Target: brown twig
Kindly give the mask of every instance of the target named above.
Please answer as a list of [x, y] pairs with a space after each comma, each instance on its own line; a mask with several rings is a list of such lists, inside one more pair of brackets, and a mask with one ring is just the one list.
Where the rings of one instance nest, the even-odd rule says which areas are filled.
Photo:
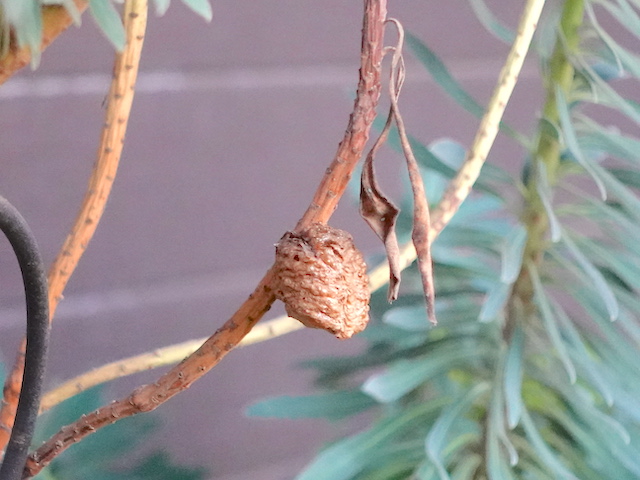
[[[42, 15], [43, 33], [42, 37], [41, 50], [44, 50], [55, 38], [69, 27], [74, 21], [65, 8], [59, 5], [46, 5], [42, 7]], [[29, 64], [31, 57], [31, 50], [27, 47], [18, 48], [16, 45], [12, 45], [6, 55], [0, 59], [0, 85], [4, 83], [18, 70]], [[75, 5], [80, 13], [84, 11], [88, 6], [88, 0], [74, 0]]]
[[[545, 0], [527, 0], [518, 26], [517, 35], [502, 69], [495, 88], [465, 161], [454, 178], [449, 183], [440, 203], [431, 213], [431, 227], [429, 231], [429, 243], [433, 242], [455, 214], [470, 192], [488, 155], [497, 134], [500, 121], [515, 86], [539, 19]], [[388, 264], [384, 263], [369, 272], [370, 282], [377, 286], [385, 281], [389, 274]], [[401, 270], [411, 264], [417, 258], [414, 244], [408, 243], [400, 251]]]
[[391, 68], [391, 78], [389, 84], [389, 93], [392, 112], [396, 123], [401, 145], [407, 164], [408, 173], [413, 194], [414, 207], [412, 234], [412, 241], [417, 253], [418, 265], [422, 281], [424, 293], [426, 298], [427, 316], [433, 325], [437, 324], [435, 313], [435, 299], [430, 240], [429, 235], [431, 228], [430, 214], [429, 207], [421, 172], [412, 150], [398, 105], [398, 100], [405, 76], [405, 69], [402, 51], [404, 40], [404, 30], [400, 22], [395, 19], [387, 20], [394, 24], [398, 32], [398, 41], [393, 53]]
[[[65, 287], [95, 231], [102, 215], [115, 177], [123, 147], [126, 130], [134, 94], [134, 89], [146, 25], [146, 9], [138, 8], [134, 21], [130, 22], [128, 33], [133, 40], [117, 58], [113, 78], [109, 92], [107, 108], [96, 161], [82, 205], [71, 230], [52, 265], [48, 274], [50, 319], [52, 319]], [[22, 381], [25, 341], [21, 343], [13, 368], [4, 384], [2, 407], [0, 411], [0, 451], [5, 447], [12, 427]], [[62, 14], [56, 10], [58, 16]]]
[[325, 223], [333, 213], [350, 179], [355, 166], [360, 159], [369, 136], [370, 127], [376, 115], [376, 108], [381, 92], [380, 75], [382, 56], [384, 21], [386, 14], [386, 0], [372, 1], [366, 0], [361, 49], [360, 79], [353, 111], [343, 139], [340, 143], [335, 158], [327, 169], [310, 205], [296, 226], [295, 232], [315, 222]]
[[[179, 362], [197, 350], [208, 338], [204, 337], [167, 346], [100, 366], [75, 377], [59, 385], [45, 394], [42, 399], [40, 409], [41, 413], [77, 394], [94, 386], [126, 376]], [[250, 345], [303, 328], [304, 324], [294, 319], [286, 316], [282, 316], [257, 325], [244, 337], [238, 346], [242, 347]]]
[[[186, 388], [216, 365], [224, 356], [238, 344], [270, 307], [275, 300], [271, 285], [273, 281], [273, 272], [270, 268], [254, 291], [233, 316], [195, 352], [160, 378], [157, 382], [139, 388], [130, 395], [92, 413], [65, 427], [41, 446], [28, 460], [23, 478], [30, 478], [35, 475], [54, 458], [72, 444], [101, 428], [123, 418], [152, 410]], [[355, 103], [344, 138], [340, 144], [335, 158], [328, 169], [309, 207], [295, 228], [301, 229], [315, 222], [326, 222], [333, 212], [364, 149], [380, 94], [380, 73], [386, 4], [386, 0], [365, 0], [360, 75]]]

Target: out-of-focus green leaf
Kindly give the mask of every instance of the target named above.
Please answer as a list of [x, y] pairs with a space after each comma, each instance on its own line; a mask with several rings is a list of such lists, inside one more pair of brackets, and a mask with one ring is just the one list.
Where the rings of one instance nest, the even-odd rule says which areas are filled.
[[550, 304], [536, 268], [533, 264], [528, 264], [527, 268], [533, 285], [535, 300], [540, 312], [540, 315], [544, 323], [546, 332], [554, 347], [569, 377], [571, 383], [576, 383], [576, 371], [572, 361], [568, 353], [567, 348], [561, 335], [555, 318], [551, 309]]
[[466, 394], [457, 399], [457, 401], [443, 411], [434, 424], [426, 437], [425, 444], [427, 455], [435, 467], [438, 474], [441, 480], [449, 480], [449, 476], [440, 455], [450, 430], [453, 424], [464, 412], [468, 410], [476, 399], [490, 389], [488, 383], [480, 383], [470, 389]]
[[155, 7], [156, 13], [159, 16], [163, 16], [169, 8], [171, 0], [154, 0]]
[[347, 480], [352, 478], [361, 471], [375, 456], [378, 449], [389, 444], [391, 439], [400, 435], [408, 428], [412, 428], [421, 422], [428, 424], [441, 408], [448, 403], [449, 399], [443, 396], [404, 410], [381, 421], [369, 430], [340, 441], [331, 446], [319, 454], [313, 462], [298, 476], [296, 480]]
[[451, 480], [472, 480], [476, 471], [482, 463], [482, 457], [479, 455], [470, 453], [462, 458], [457, 463], [453, 468], [453, 471], [451, 475]]
[[525, 227], [519, 223], [511, 230], [504, 240], [501, 250], [501, 271], [500, 280], [504, 283], [511, 284], [516, 280], [521, 270], [524, 248], [526, 244], [527, 236], [527, 232]]
[[587, 349], [579, 333], [573, 323], [564, 310], [556, 301], [552, 303], [553, 313], [562, 327], [563, 334], [567, 341], [571, 346], [570, 353], [575, 362], [582, 367], [582, 371], [585, 376], [590, 379], [593, 385], [600, 393], [608, 406], [612, 406], [614, 401], [609, 383], [605, 381], [595, 360]]
[[502, 41], [510, 45], [512, 44], [515, 38], [515, 33], [500, 22], [486, 4], [483, 0], [470, 0], [470, 4], [474, 11], [478, 19], [485, 29]]
[[553, 208], [553, 193], [549, 184], [545, 164], [541, 162], [536, 163], [537, 180], [536, 185], [538, 194], [542, 203], [548, 218], [549, 224], [550, 235], [553, 242], [558, 242], [561, 237], [561, 227]]
[[604, 80], [598, 74], [594, 69], [587, 64], [585, 60], [575, 57], [577, 61], [587, 77], [591, 80], [591, 86], [594, 90], [596, 96], [595, 101], [601, 104], [606, 105], [617, 110], [627, 116], [636, 123], [640, 123], [640, 107], [633, 101], [623, 97], [617, 92]]
[[640, 172], [636, 170], [625, 169], [619, 168], [609, 168], [608, 170], [616, 179], [625, 184], [634, 188], [640, 188]]
[[579, 480], [576, 476], [565, 467], [556, 457], [550, 449], [540, 434], [526, 408], [522, 410], [521, 423], [527, 435], [533, 446], [545, 464], [553, 473], [558, 479]]
[[19, 47], [26, 46], [30, 48], [31, 52], [31, 67], [36, 69], [40, 61], [42, 30], [41, 8], [38, 0], [3, 0], [2, 5], [4, 16], [7, 22], [13, 27]]
[[367, 379], [363, 385], [362, 390], [380, 402], [385, 403], [395, 401], [421, 385], [433, 376], [459, 365], [476, 357], [481, 357], [489, 353], [489, 349], [486, 345], [475, 343], [466, 345], [461, 337], [456, 344], [437, 346], [432, 349], [427, 356], [411, 360], [401, 360], [395, 363], [385, 373], [375, 374]]
[[211, 5], [208, 0], [182, 0], [183, 3], [208, 22], [212, 21], [213, 14], [212, 10]]
[[562, 236], [564, 244], [571, 255], [576, 261], [592, 282], [598, 294], [604, 302], [610, 317], [612, 321], [617, 318], [619, 311], [619, 307], [616, 298], [608, 284], [602, 275], [594, 265], [584, 255], [566, 232]]
[[463, 108], [475, 116], [479, 118], [483, 115], [484, 109], [459, 83], [450, 73], [444, 64], [431, 49], [418, 38], [407, 32], [406, 37], [407, 43], [410, 47], [417, 58], [429, 72], [432, 76], [435, 82]]
[[518, 424], [521, 414], [523, 406], [521, 390], [522, 390], [522, 377], [524, 349], [524, 331], [521, 325], [517, 324], [514, 328], [508, 349], [504, 367], [503, 382], [507, 424], [512, 431]]
[[576, 233], [571, 235], [579, 247], [589, 259], [599, 260], [605, 266], [611, 269], [629, 285], [635, 288], [640, 288], [640, 265], [634, 257], [625, 252], [609, 248], [601, 242], [595, 242]]
[[511, 291], [511, 285], [506, 283], [496, 282], [487, 295], [482, 305], [479, 315], [478, 320], [482, 322], [490, 322], [496, 319], [500, 314], [502, 312]]
[[102, 31], [117, 50], [123, 51], [126, 41], [126, 36], [123, 24], [120, 16], [114, 7], [111, 0], [89, 0], [89, 8], [92, 16]]
[[371, 397], [359, 391], [338, 391], [321, 394], [295, 397], [289, 396], [281, 396], [264, 399], [248, 407], [246, 411], [247, 415], [264, 417], [297, 419], [302, 418], [326, 418], [335, 420], [359, 413], [377, 404]]
[[593, 162], [586, 156], [582, 152], [578, 143], [577, 137], [572, 123], [570, 114], [566, 99], [560, 87], [557, 87], [555, 92], [557, 108], [563, 138], [566, 145], [574, 159], [586, 170], [593, 179], [599, 190], [602, 199], [606, 201], [607, 193], [603, 181], [599, 177], [596, 170], [593, 167]]

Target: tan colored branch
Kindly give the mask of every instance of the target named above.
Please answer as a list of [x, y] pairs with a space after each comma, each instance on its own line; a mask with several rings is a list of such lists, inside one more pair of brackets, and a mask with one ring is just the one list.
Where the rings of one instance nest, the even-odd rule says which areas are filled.
[[[103, 365], [67, 381], [45, 394], [42, 399], [40, 411], [44, 412], [65, 400], [83, 391], [100, 384], [114, 380], [118, 378], [176, 363], [195, 352], [207, 339], [206, 337], [187, 341], [165, 347]], [[270, 321], [256, 325], [242, 340], [238, 346], [246, 346], [301, 329], [305, 326], [298, 321], [286, 316], [281, 316]]]
[[[25, 467], [24, 479], [35, 475], [54, 458], [72, 444], [101, 428], [125, 417], [152, 410], [189, 386], [212, 368], [232, 349], [240, 343], [276, 299], [272, 291], [273, 272], [270, 268], [254, 291], [233, 316], [196, 351], [164, 375], [156, 382], [139, 388], [127, 397], [95, 411], [63, 429], [46, 442], [31, 455]], [[327, 171], [309, 208], [297, 225], [296, 229], [301, 229], [315, 222], [326, 222], [333, 212], [364, 149], [380, 94], [380, 69], [386, 8], [386, 0], [365, 0], [365, 5], [360, 76], [354, 110], [350, 118], [345, 136], [339, 147], [336, 157]], [[127, 0], [127, 6], [136, 0]]]
[[[72, 24], [73, 20], [64, 7], [56, 5], [48, 5], [42, 7], [42, 15], [43, 33], [41, 47], [42, 51], [51, 44], [55, 38], [68, 28]], [[15, 72], [29, 64], [31, 57], [31, 53], [28, 47], [19, 48], [12, 44], [8, 53], [4, 57], [0, 59], [0, 85], [7, 81]], [[88, 0], [73, 0], [81, 14], [88, 6]]]
[[[62, 293], [95, 231], [102, 215], [115, 177], [124, 142], [125, 134], [134, 94], [134, 89], [146, 25], [146, 9], [145, 13], [139, 12], [128, 28], [128, 37], [133, 39], [122, 54], [118, 54], [112, 83], [109, 92], [105, 120], [97, 154], [97, 158], [83, 203], [73, 226], [51, 268], [48, 276], [50, 317], [53, 318], [57, 306], [62, 297]], [[12, 426], [22, 381], [22, 373], [24, 365], [24, 342], [22, 342], [17, 359], [5, 383], [4, 396], [0, 413], [0, 451], [5, 447]]]

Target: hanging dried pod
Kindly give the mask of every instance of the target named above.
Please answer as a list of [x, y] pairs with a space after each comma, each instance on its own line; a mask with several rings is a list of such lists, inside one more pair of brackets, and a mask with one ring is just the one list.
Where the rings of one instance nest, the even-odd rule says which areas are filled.
[[301, 232], [287, 232], [276, 245], [276, 259], [275, 264], [276, 278], [275, 287], [276, 297], [285, 303], [286, 313], [309, 327], [327, 330], [340, 339], [348, 338], [364, 329], [368, 321], [369, 302], [370, 296], [366, 266], [361, 253], [355, 246], [350, 233], [319, 223], [315, 223]]

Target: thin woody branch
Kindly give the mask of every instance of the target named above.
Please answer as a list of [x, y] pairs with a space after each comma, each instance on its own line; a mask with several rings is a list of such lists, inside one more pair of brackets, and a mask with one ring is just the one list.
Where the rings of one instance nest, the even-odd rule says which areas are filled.
[[[157, 382], [140, 387], [127, 397], [95, 411], [64, 428], [41, 446], [28, 459], [23, 478], [31, 478], [69, 446], [101, 428], [125, 417], [153, 410], [170, 398], [187, 388], [211, 369], [231, 350], [238, 345], [276, 300], [271, 286], [273, 282], [273, 270], [269, 269], [254, 291], [233, 316], [195, 352], [160, 378]], [[365, 0], [360, 74], [355, 105], [349, 121], [345, 136], [309, 207], [295, 228], [302, 229], [315, 222], [326, 222], [335, 209], [339, 200], [364, 149], [380, 95], [380, 73], [386, 4], [386, 0]]]
[[[146, 9], [141, 5], [133, 12], [136, 16], [129, 22], [127, 34], [131, 40], [123, 53], [117, 56], [118, 60], [114, 69], [114, 75], [109, 92], [104, 124], [98, 149], [96, 161], [82, 205], [71, 230], [52, 265], [48, 274], [49, 294], [49, 315], [52, 320], [67, 283], [95, 232], [105, 208], [117, 170], [124, 143], [124, 139], [131, 109], [146, 24]], [[23, 377], [25, 340], [21, 344], [13, 367], [5, 382], [2, 406], [0, 410], [0, 450], [4, 449], [12, 427]], [[58, 10], [42, 12], [61, 17], [65, 16]], [[45, 40], [52, 41], [45, 28]], [[83, 2], [77, 2], [79, 9]]]

